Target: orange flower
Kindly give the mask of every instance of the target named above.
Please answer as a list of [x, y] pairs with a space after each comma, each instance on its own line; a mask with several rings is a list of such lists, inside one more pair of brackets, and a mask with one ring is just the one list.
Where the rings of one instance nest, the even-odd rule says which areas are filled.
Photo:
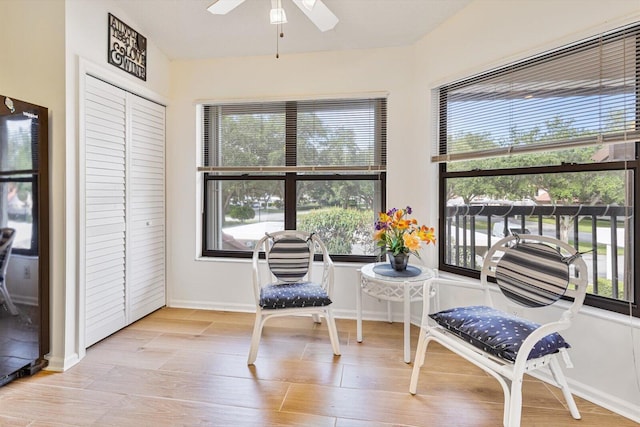
[[413, 254], [418, 257], [421, 243], [431, 244], [436, 242], [435, 232], [433, 227], [420, 226], [415, 218], [407, 218], [413, 211], [408, 205], [405, 209], [391, 209], [386, 212], [380, 212], [374, 227], [373, 239], [378, 247], [384, 251], [396, 255], [403, 253], [406, 254]]
[[404, 245], [411, 251], [416, 251], [420, 249], [421, 242], [419, 238], [413, 233], [405, 233], [403, 236]]
[[417, 233], [420, 239], [420, 240], [424, 241], [428, 244], [432, 243], [435, 244], [436, 240], [434, 228], [433, 227], [429, 227], [422, 225], [424, 226], [421, 226]]
[[378, 241], [383, 239], [385, 234], [385, 230], [383, 229], [379, 229], [381, 230], [377, 230], [374, 232], [373, 239], [374, 241]]
[[408, 229], [411, 223], [410, 222], [410, 221], [403, 219], [402, 219], [398, 221], [396, 227], [400, 230], [404, 230]]

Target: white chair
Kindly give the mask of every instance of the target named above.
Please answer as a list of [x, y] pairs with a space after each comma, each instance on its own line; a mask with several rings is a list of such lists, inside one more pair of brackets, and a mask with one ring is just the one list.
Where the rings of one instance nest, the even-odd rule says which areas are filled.
[[11, 315], [18, 315], [18, 308], [13, 303], [6, 286], [6, 274], [14, 240], [15, 238], [15, 229], [9, 228], [2, 228], [0, 231], [0, 295], [2, 299], [0, 303], [4, 302], [8, 310]]
[[[570, 327], [572, 319], [583, 304], [587, 285], [587, 267], [579, 253], [568, 244], [548, 237], [526, 234], [505, 237], [488, 250], [482, 269], [480, 287], [484, 291], [485, 306], [456, 307], [430, 314], [430, 298], [424, 298], [421, 328], [410, 385], [410, 394], [416, 394], [420, 370], [424, 363], [428, 343], [435, 341], [477, 366], [498, 380], [504, 392], [504, 407], [503, 426], [508, 427], [519, 427], [521, 418], [523, 375], [548, 366], [555, 381], [561, 389], [573, 418], [580, 419], [580, 415], [558, 360], [561, 354], [568, 367], [572, 366], [566, 350], [569, 346], [558, 333]], [[450, 286], [463, 285], [461, 281], [435, 278], [425, 283], [424, 295], [428, 295], [442, 285]], [[501, 298], [503, 311], [494, 307], [488, 282], [494, 279], [505, 298]], [[544, 319], [554, 317], [551, 321], [541, 324], [526, 319], [533, 313], [544, 309]], [[552, 311], [545, 309], [562, 298], [568, 299], [565, 309]]]
[[[248, 361], [249, 366], [255, 362], [263, 328], [266, 321], [271, 317], [310, 314], [318, 324], [322, 314], [326, 319], [334, 355], [340, 355], [340, 351], [337, 330], [331, 309], [334, 279], [334, 270], [333, 263], [323, 242], [315, 234], [292, 230], [287, 230], [267, 234], [256, 244], [253, 254], [253, 283], [256, 307], [256, 315]], [[313, 263], [316, 250], [322, 255], [322, 270], [319, 281], [314, 281], [313, 270]], [[265, 254], [265, 265], [259, 261], [261, 251]]]

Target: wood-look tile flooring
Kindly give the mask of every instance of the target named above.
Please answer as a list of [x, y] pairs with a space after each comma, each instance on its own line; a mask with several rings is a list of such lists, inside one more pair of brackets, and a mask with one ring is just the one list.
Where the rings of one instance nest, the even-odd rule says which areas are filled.
[[[63, 373], [41, 372], [32, 377], [20, 379], [0, 388], [0, 426], [313, 426], [352, 427], [375, 426], [501, 426], [503, 410], [503, 397], [498, 383], [483, 372], [441, 347], [432, 344], [422, 371], [417, 396], [410, 395], [408, 389], [412, 366], [402, 361], [402, 327], [400, 323], [364, 322], [364, 343], [356, 343], [355, 320], [337, 320], [343, 356], [333, 357], [325, 324], [315, 325], [310, 318], [280, 318], [267, 322], [255, 366], [246, 364], [254, 316], [250, 314], [166, 308], [156, 312], [88, 349], [86, 357], [76, 366]], [[621, 427], [637, 425], [631, 421], [581, 399], [576, 399], [584, 419], [577, 421], [572, 419], [558, 390], [529, 377], [524, 387], [523, 426]], [[412, 327], [412, 343], [415, 347], [418, 328]]]

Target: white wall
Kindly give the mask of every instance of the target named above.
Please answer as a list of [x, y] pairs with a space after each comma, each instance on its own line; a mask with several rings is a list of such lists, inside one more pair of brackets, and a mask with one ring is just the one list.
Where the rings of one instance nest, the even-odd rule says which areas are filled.
[[[615, 1], [583, 0], [546, 1], [534, 0], [505, 1], [499, 0], [477, 0], [422, 40], [416, 46], [416, 90], [422, 99], [416, 104], [418, 117], [427, 118], [417, 122], [420, 141], [431, 143], [434, 125], [432, 106], [428, 101], [431, 90], [439, 85], [466, 77], [606, 31], [630, 23], [640, 21], [640, 1], [619, 0]], [[630, 417], [640, 422], [640, 391], [638, 387], [640, 362], [640, 322], [636, 319], [632, 328], [630, 318], [586, 307], [582, 311], [572, 329], [563, 334], [575, 348], [571, 353], [575, 368], [566, 371], [574, 390], [579, 394]], [[437, 171], [435, 165], [425, 169], [422, 181], [433, 184]], [[436, 187], [427, 187], [428, 194], [436, 194]], [[449, 295], [450, 300], [458, 300], [461, 295]]]
[[[290, 99], [328, 95], [347, 96], [375, 92], [388, 94], [388, 139], [390, 171], [388, 205], [404, 206], [409, 203], [425, 203], [423, 195], [416, 197], [415, 187], [408, 183], [415, 178], [407, 166], [418, 168], [424, 163], [422, 149], [415, 147], [412, 126], [413, 83], [413, 48], [390, 49], [291, 55], [283, 52], [277, 60], [274, 55], [259, 57], [193, 61], [177, 61], [171, 64], [171, 108], [168, 115], [169, 125], [167, 156], [167, 179], [169, 236], [167, 257], [168, 261], [169, 305], [224, 309], [253, 310], [250, 282], [250, 262], [246, 260], [218, 260], [198, 261], [200, 231], [197, 205], [201, 196], [200, 177], [196, 172], [196, 104], [199, 100], [264, 99]], [[356, 278], [356, 265], [341, 266], [336, 269], [336, 314], [353, 316], [355, 306]], [[419, 220], [426, 220], [427, 209], [418, 209]], [[374, 305], [367, 305], [364, 309], [373, 310]]]
[[[64, 180], [65, 168], [65, 78], [64, 29], [65, 21], [63, 0], [24, 0], [22, 1], [0, 1], [0, 15], [3, 19], [0, 28], [0, 40], [2, 40], [2, 52], [0, 58], [0, 94], [41, 105], [49, 109], [49, 139], [50, 225], [50, 268], [51, 314], [52, 321], [59, 325], [63, 314], [64, 302], [65, 274], [64, 270], [65, 254], [64, 222], [65, 208]], [[52, 342], [52, 349], [56, 347], [56, 343]]]

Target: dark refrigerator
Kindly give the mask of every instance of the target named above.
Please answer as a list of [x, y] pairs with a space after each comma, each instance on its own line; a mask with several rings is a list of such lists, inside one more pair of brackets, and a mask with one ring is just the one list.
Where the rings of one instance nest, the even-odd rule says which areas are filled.
[[32, 374], [47, 365], [44, 356], [49, 352], [49, 281], [48, 146], [48, 108], [0, 95], [0, 386], [20, 377]]

